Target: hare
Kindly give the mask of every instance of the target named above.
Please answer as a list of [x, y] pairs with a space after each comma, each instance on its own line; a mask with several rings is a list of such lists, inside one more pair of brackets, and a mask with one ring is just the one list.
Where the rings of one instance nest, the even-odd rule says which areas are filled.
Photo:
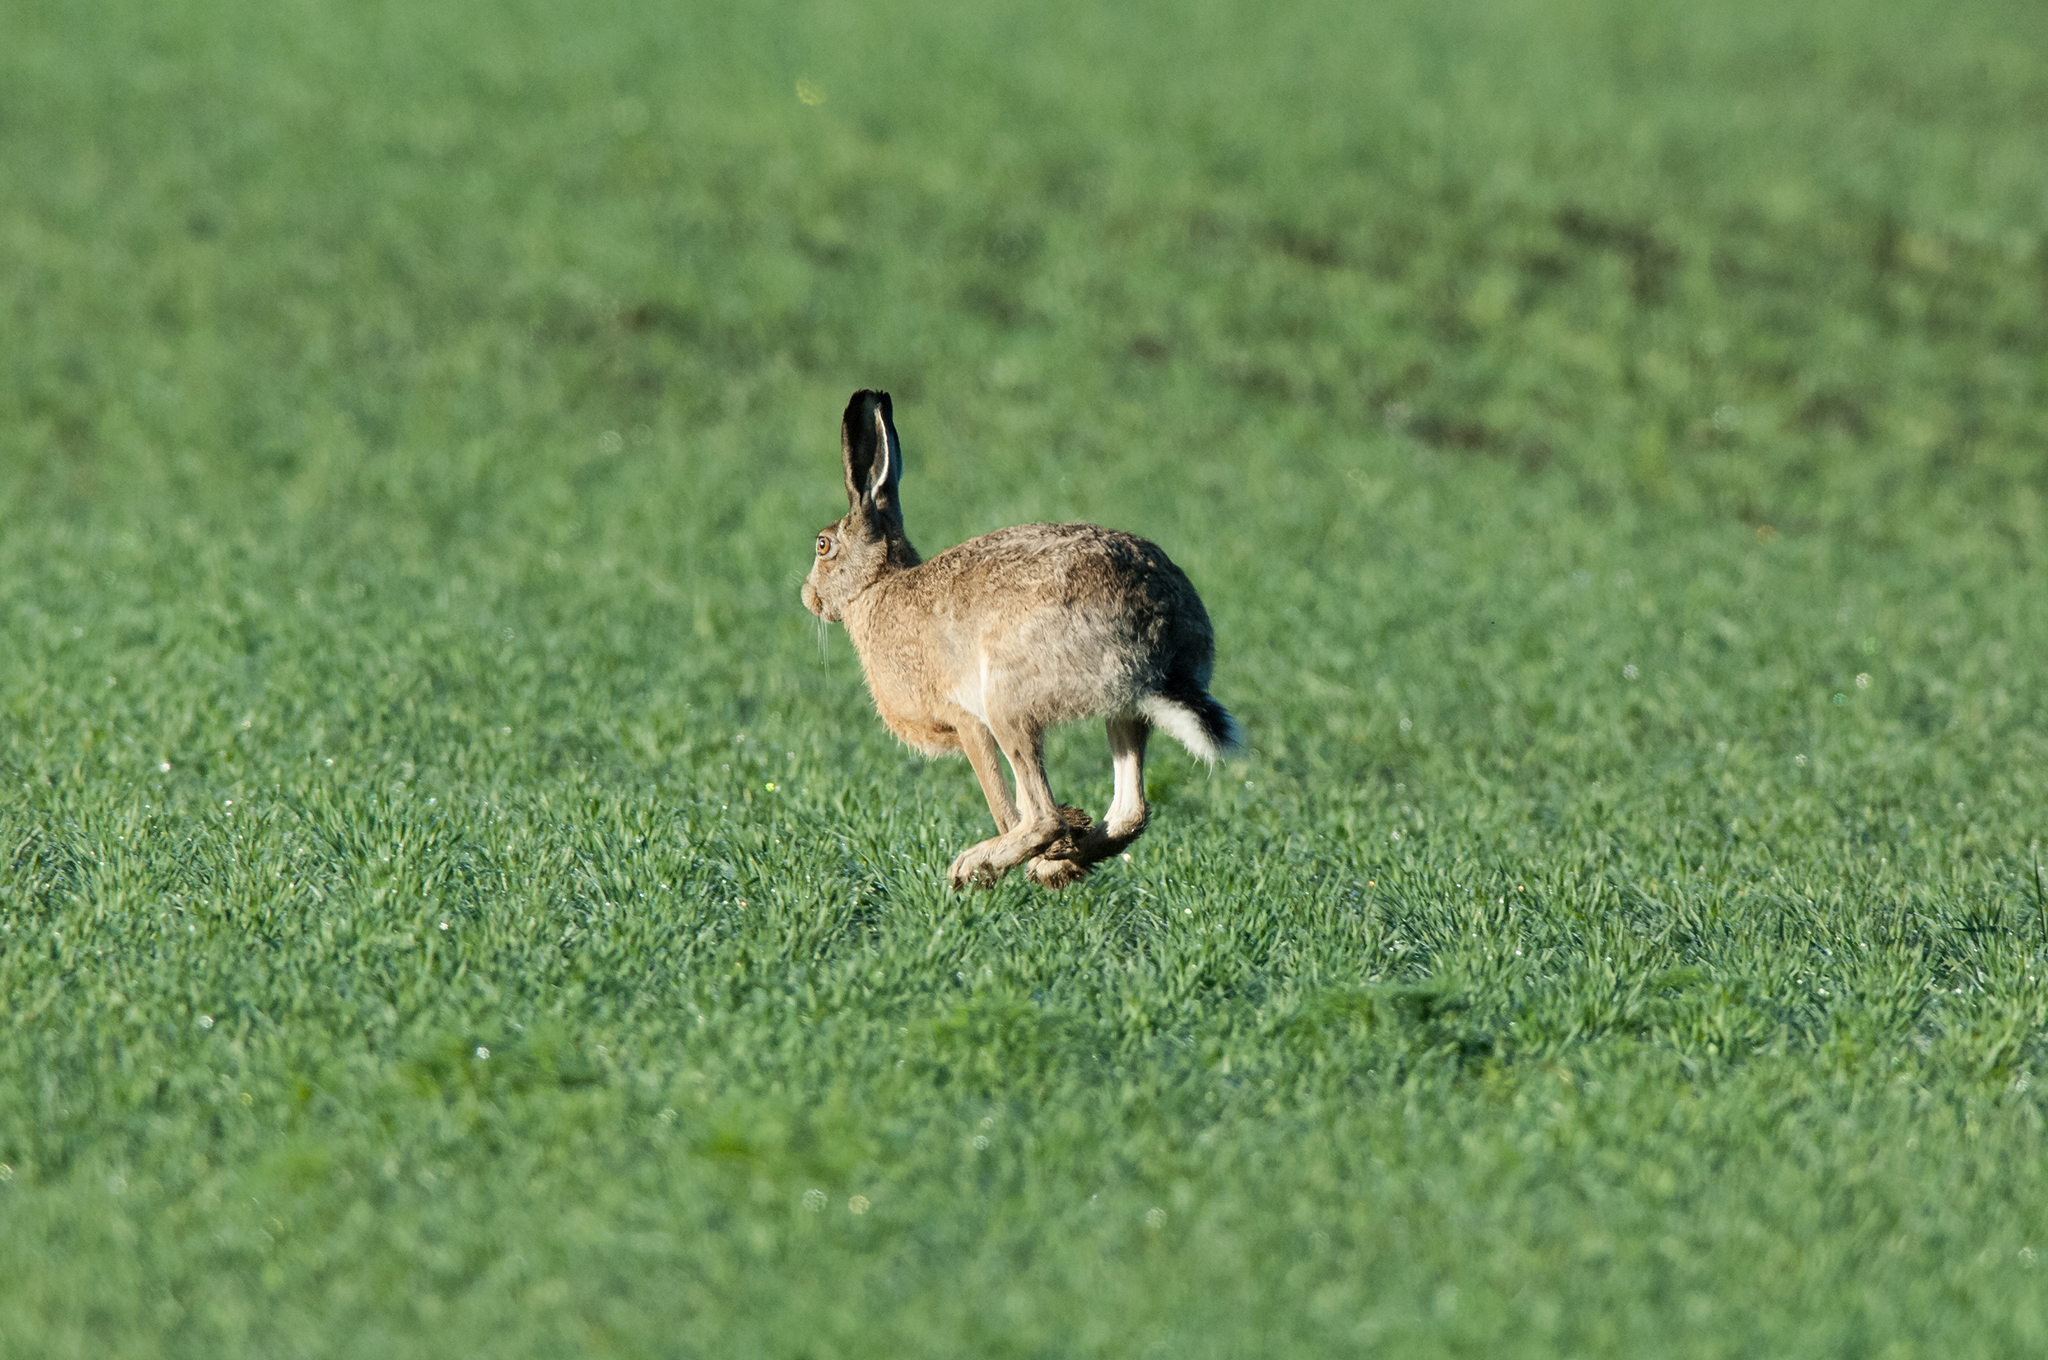
[[[1204, 607], [1189, 580], [1156, 545], [1132, 535], [1087, 524], [1034, 524], [996, 530], [923, 561], [905, 536], [899, 498], [903, 459], [886, 392], [855, 392], [842, 418], [842, 448], [849, 513], [817, 535], [815, 561], [801, 591], [804, 605], [823, 620], [843, 622], [861, 661], [879, 715], [893, 734], [928, 755], [964, 752], [986, 797], [999, 834], [962, 851], [948, 870], [952, 887], [990, 886], [1020, 863], [1042, 887], [1063, 888], [1133, 843], [1148, 824], [1142, 768], [1148, 735], [1157, 725], [1205, 761], [1242, 750], [1240, 726], [1205, 690], [1212, 671], [1213, 635]], [[1114, 797], [1101, 823], [1055, 801], [1043, 767], [1043, 733], [1054, 724], [1095, 716], [1105, 718], [1114, 771]], [[998, 753], [1007, 758], [1017, 784], [1015, 802], [1001, 780]]]

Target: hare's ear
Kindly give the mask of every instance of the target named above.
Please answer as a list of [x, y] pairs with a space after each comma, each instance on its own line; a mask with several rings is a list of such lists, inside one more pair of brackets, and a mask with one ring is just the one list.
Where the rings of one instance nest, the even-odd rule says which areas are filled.
[[842, 447], [849, 508], [865, 505], [888, 514], [898, 514], [897, 489], [902, 469], [900, 442], [893, 426], [890, 398], [886, 392], [863, 390], [853, 395], [842, 419]]

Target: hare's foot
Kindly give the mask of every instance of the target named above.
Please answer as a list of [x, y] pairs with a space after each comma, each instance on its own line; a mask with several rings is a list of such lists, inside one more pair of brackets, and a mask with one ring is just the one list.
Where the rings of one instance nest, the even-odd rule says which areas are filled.
[[957, 891], [968, 887], [991, 888], [1017, 863], [1017, 857], [1012, 853], [1008, 835], [1000, 835], [970, 846], [954, 859], [948, 871], [950, 885]]
[[1078, 857], [1091, 864], [1121, 853], [1143, 834], [1149, 824], [1149, 810], [1142, 807], [1133, 815], [1118, 816], [1114, 807], [1104, 821], [1091, 826], [1077, 844]]
[[1028, 877], [1039, 886], [1054, 890], [1061, 889], [1087, 876], [1092, 871], [1092, 862], [1078, 859], [1043, 856], [1031, 860], [1027, 870]]
[[1031, 861], [1028, 872], [1034, 882], [1051, 889], [1062, 888], [1086, 876], [1096, 863], [1119, 854], [1143, 833], [1148, 819], [1142, 809], [1137, 815], [1095, 823], [1082, 810], [1063, 807], [1061, 811], [1067, 830], [1062, 837]]
[[1015, 866], [1042, 855], [1076, 855], [1077, 838], [1091, 824], [1088, 814], [1076, 808], [1059, 808], [1060, 819], [1024, 824], [968, 848], [956, 858], [949, 870], [949, 879], [956, 890], [971, 886], [990, 887]]
[[1060, 889], [1086, 876], [1093, 862], [1082, 849], [1094, 827], [1091, 816], [1084, 809], [1063, 805], [1058, 808], [1062, 825], [1062, 831], [1055, 840], [1030, 861], [1028, 872], [1030, 878], [1042, 887]]
[[1045, 857], [1070, 857], [1094, 825], [1091, 815], [1083, 809], [1068, 805], [1060, 805], [1057, 810], [1062, 824], [1061, 834], [1040, 853]]

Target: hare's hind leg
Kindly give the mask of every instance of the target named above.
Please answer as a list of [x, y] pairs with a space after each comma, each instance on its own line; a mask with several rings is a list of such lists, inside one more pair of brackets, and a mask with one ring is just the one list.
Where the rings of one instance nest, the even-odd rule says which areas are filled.
[[1029, 875], [1043, 886], [1059, 889], [1085, 876], [1094, 864], [1122, 852], [1145, 831], [1150, 816], [1143, 792], [1144, 756], [1150, 725], [1143, 717], [1134, 717], [1109, 717], [1106, 726], [1112, 757], [1115, 784], [1112, 802], [1101, 823], [1071, 827], [1077, 833], [1070, 845], [1054, 847], [1031, 863]]
[[999, 835], [969, 847], [953, 860], [948, 876], [955, 890], [973, 884], [989, 886], [1017, 865], [1038, 855], [1066, 834], [1066, 824], [1052, 795], [1044, 772], [1042, 754], [1042, 730], [1033, 726], [990, 728], [1015, 773], [1019, 806], [1017, 823]]
[[1083, 851], [1098, 860], [1120, 853], [1144, 833], [1149, 821], [1149, 809], [1145, 800], [1143, 776], [1146, 745], [1151, 725], [1143, 717], [1111, 717], [1106, 724], [1112, 755], [1115, 782], [1112, 802], [1101, 824], [1092, 831], [1083, 844]]

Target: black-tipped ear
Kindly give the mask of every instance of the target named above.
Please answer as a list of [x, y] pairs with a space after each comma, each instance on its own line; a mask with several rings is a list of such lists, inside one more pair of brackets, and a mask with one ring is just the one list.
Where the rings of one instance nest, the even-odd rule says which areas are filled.
[[853, 395], [842, 418], [842, 449], [849, 508], [857, 507], [864, 502], [872, 508], [891, 513], [897, 512], [897, 489], [902, 469], [900, 442], [893, 426], [890, 398], [886, 392], [862, 390]]

